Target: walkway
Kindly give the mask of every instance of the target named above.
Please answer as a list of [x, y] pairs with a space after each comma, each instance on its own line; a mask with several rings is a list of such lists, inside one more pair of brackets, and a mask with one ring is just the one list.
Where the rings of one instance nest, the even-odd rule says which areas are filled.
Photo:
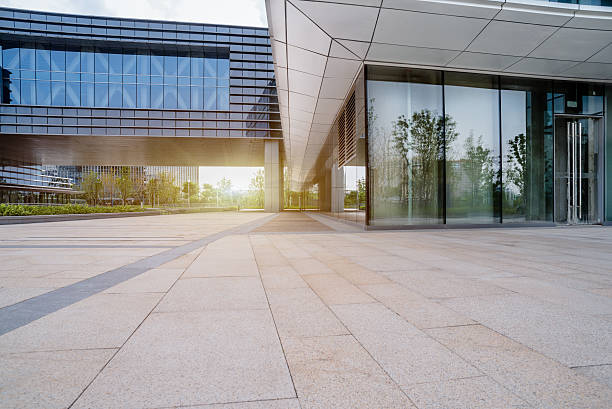
[[[289, 213], [274, 215], [247, 212], [164, 216], [0, 226], [0, 308], [0, 363], [0, 408], [145, 408], [188, 407], [228, 409], [362, 408], [609, 408], [612, 392], [612, 229], [599, 227], [424, 231], [364, 232], [324, 216]], [[13, 316], [29, 318], [7, 326]]]

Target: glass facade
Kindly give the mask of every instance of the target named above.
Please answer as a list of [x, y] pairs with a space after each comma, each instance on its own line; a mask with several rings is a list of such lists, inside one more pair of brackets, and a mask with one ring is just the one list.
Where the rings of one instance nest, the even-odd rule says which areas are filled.
[[49, 44], [22, 42], [18, 43], [2, 42], [2, 57], [0, 61], [2, 69], [2, 103], [26, 105], [114, 108], [138, 108], [216, 110], [229, 110], [229, 96], [230, 64], [229, 57], [201, 51], [169, 51], [162, 48], [136, 49], [119, 48], [67, 47]]
[[547, 1], [555, 3], [572, 4], [576, 4], [594, 6], [599, 6], [612, 7], [612, 0], [549, 0]]
[[[569, 196], [563, 193], [571, 178], [576, 186], [578, 222], [600, 223], [599, 209], [601, 203], [597, 192], [604, 188], [598, 175], [603, 169], [598, 146], [603, 143], [604, 90], [601, 84], [554, 81], [465, 73], [372, 66], [367, 66], [369, 190], [369, 224], [375, 226], [450, 224], [463, 225], [509, 223], [544, 223], [561, 222], [561, 209], [567, 209]], [[576, 147], [574, 175], [562, 168], [558, 158], [567, 158], [565, 127], [571, 120], [580, 134], [575, 137]]]

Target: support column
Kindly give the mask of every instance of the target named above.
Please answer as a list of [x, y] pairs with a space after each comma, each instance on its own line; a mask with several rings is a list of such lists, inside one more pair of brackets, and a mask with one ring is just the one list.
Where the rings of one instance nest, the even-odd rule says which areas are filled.
[[344, 210], [345, 184], [344, 171], [343, 167], [338, 168], [336, 163], [333, 163], [331, 167], [331, 212], [336, 213], [343, 212]]
[[282, 183], [281, 172], [282, 170], [280, 162], [280, 143], [276, 140], [266, 140], [264, 143], [264, 169], [265, 175], [264, 190], [265, 194], [264, 209], [267, 212], [281, 212], [282, 195], [282, 191], [281, 187]]

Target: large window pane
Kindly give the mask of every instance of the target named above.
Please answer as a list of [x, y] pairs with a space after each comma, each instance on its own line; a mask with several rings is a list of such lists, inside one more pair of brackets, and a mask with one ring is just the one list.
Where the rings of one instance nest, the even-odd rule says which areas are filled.
[[94, 71], [94, 65], [95, 55], [93, 51], [89, 50], [82, 50], [81, 53], [81, 68], [82, 72], [91, 73], [95, 72]]
[[38, 70], [49, 71], [50, 69], [50, 51], [49, 49], [45, 49], [39, 46], [36, 51], [36, 69]]
[[495, 223], [500, 221], [500, 203], [499, 124], [499, 92], [496, 76], [447, 72], [445, 76], [445, 110], [448, 120], [445, 131], [446, 151], [446, 172], [447, 190], [446, 194], [447, 214], [447, 223]]
[[151, 75], [160, 76], [162, 76], [164, 72], [164, 57], [160, 55], [151, 55]]
[[80, 106], [80, 84], [77, 82], [66, 82], [66, 106]]
[[8, 47], [3, 47], [3, 69], [15, 70], [19, 69], [19, 48], [15, 47], [14, 48]]
[[82, 82], [81, 85], [81, 106], [90, 107], [91, 107], [95, 106], [94, 101], [95, 101], [94, 94], [94, 85], [95, 84], [91, 83]]
[[202, 87], [191, 87], [191, 109], [199, 109], [199, 110], [203, 109], [203, 97], [204, 91]]
[[204, 60], [202, 56], [192, 56], [191, 59], [191, 76], [194, 77], [202, 77], [204, 74]]
[[178, 62], [177, 75], [182, 76], [189, 76], [190, 74], [190, 61], [189, 57], [185, 56], [179, 56], [178, 58]]
[[216, 88], [204, 88], [204, 109], [207, 110], [216, 110], [217, 108], [216, 95]]
[[36, 81], [36, 105], [51, 105], [51, 89], [49, 81]]
[[54, 71], [65, 71], [66, 69], [65, 58], [66, 56], [64, 51], [62, 50], [52, 50], [51, 53], [51, 70]]
[[20, 68], [23, 70], [35, 70], [35, 50], [32, 48], [20, 48]]
[[172, 56], [166, 55], [164, 58], [164, 75], [177, 75], [177, 58], [176, 56]]
[[51, 103], [55, 106], [65, 106], [65, 82], [61, 81], [52, 81], [51, 83], [52, 99]]
[[229, 59], [219, 59], [218, 62], [218, 75], [216, 75], [220, 78], [229, 78]]
[[66, 51], [66, 71], [70, 73], [76, 73], [80, 72], [80, 53], [77, 51]]
[[134, 84], [124, 84], [123, 87], [123, 107], [130, 108], [134, 108], [136, 105], [136, 85]]
[[109, 67], [108, 54], [100, 51], [96, 51], [95, 56], [95, 72], [103, 74], [108, 73], [109, 69]]
[[136, 55], [132, 54], [124, 54], [123, 57], [123, 74], [136, 74]]
[[371, 224], [376, 225], [397, 225], [443, 223], [443, 170], [444, 127], [443, 119], [441, 73], [434, 71], [370, 67], [368, 71], [368, 98], [369, 140], [371, 208]]
[[122, 54], [117, 52], [114, 52], [109, 54], [109, 73], [112, 74], [122, 74], [123, 70], [122, 65]]
[[163, 108], [163, 100], [164, 102], [163, 93], [163, 86], [161, 85], [152, 85], [151, 88], [151, 108]]
[[163, 107], [167, 109], [176, 109], [177, 107], [177, 87], [175, 86], [165, 85], [164, 88], [164, 100]]
[[217, 88], [217, 109], [220, 110], [229, 110], [229, 89], [227, 88]]
[[178, 89], [178, 101], [177, 105], [178, 109], [189, 109], [190, 107], [190, 87], [186, 86], [179, 86]]
[[502, 157], [503, 223], [520, 222], [533, 222], [552, 221], [553, 213], [553, 141], [552, 86], [551, 82], [504, 77], [501, 84]]
[[209, 77], [217, 77], [217, 59], [215, 58], [211, 58], [207, 57], [204, 61], [204, 76]]
[[119, 83], [110, 83], [109, 86], [109, 107], [121, 107], [123, 103], [122, 90], [122, 85]]
[[95, 106], [98, 107], [108, 107], [108, 84], [104, 83], [96, 83], [95, 86]]
[[150, 55], [147, 54], [149, 53], [142, 53], [137, 55], [137, 73], [139, 76], [142, 75], [149, 75], [151, 71], [150, 64], [151, 66], [151, 60]]
[[151, 106], [150, 103], [150, 94], [151, 90], [149, 84], [138, 84], [137, 87], [137, 104], [138, 108], [148, 108]]
[[35, 81], [31, 80], [21, 80], [21, 104], [28, 105], [32, 105], [36, 104], [36, 98]]

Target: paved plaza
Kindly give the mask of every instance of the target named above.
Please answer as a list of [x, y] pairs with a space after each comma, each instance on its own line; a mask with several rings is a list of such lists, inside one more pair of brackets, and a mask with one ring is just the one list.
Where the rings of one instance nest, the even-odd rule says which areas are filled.
[[232, 409], [353, 408], [610, 408], [612, 400], [612, 227], [578, 227], [364, 232], [357, 227], [319, 214], [287, 213], [228, 212], [0, 226], [0, 408], [166, 408], [175, 407]]

